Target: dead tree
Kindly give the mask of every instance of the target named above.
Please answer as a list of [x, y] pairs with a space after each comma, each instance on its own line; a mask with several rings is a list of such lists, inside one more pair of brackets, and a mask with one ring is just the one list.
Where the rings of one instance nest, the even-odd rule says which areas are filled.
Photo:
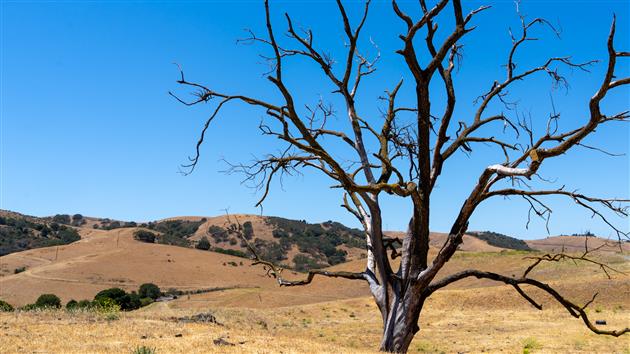
[[[531, 270], [542, 262], [566, 259], [552, 255], [535, 260], [535, 264], [518, 277], [471, 269], [443, 277], [436, 277], [458, 249], [472, 213], [485, 201], [494, 197], [519, 197], [531, 205], [530, 213], [548, 219], [551, 210], [544, 202], [545, 196], [562, 196], [589, 210], [615, 231], [621, 241], [629, 234], [609, 220], [609, 212], [626, 218], [628, 200], [591, 197], [565, 188], [539, 189], [533, 181], [542, 165], [578, 146], [601, 125], [629, 121], [629, 111], [609, 114], [601, 111], [600, 104], [610, 92], [630, 83], [630, 78], [616, 78], [614, 74], [617, 61], [630, 54], [614, 49], [615, 23], [614, 17], [607, 40], [608, 55], [604, 63], [606, 69], [601, 84], [590, 100], [578, 128], [561, 130], [558, 113], [542, 118], [547, 122], [545, 131], [538, 133], [529, 120], [489, 111], [494, 102], [510, 103], [506, 100], [507, 89], [535, 75], [547, 75], [554, 84], [565, 84], [562, 68], [586, 70], [596, 62], [575, 63], [570, 57], [550, 57], [529, 68], [516, 63], [516, 55], [531, 38], [530, 33], [540, 27], [554, 28], [543, 18], [528, 20], [517, 11], [522, 25], [517, 33], [510, 32], [513, 44], [506, 52], [505, 77], [492, 82], [489, 89], [479, 97], [473, 117], [453, 117], [457, 101], [453, 70], [461, 56], [461, 39], [476, 28], [471, 23], [489, 5], [464, 13], [460, 0], [441, 0], [431, 7], [421, 0], [415, 16], [406, 12], [393, 0], [392, 9], [406, 29], [400, 36], [402, 48], [396, 52], [402, 56], [413, 80], [407, 88], [415, 93], [415, 103], [409, 107], [398, 105], [396, 98], [404, 86], [401, 80], [382, 96], [384, 109], [378, 116], [369, 116], [356, 105], [360, 84], [375, 71], [380, 54], [370, 58], [358, 49], [359, 39], [370, 9], [370, 0], [366, 1], [361, 14], [352, 22], [341, 0], [336, 0], [347, 51], [338, 62], [317, 46], [312, 30], [298, 30], [289, 15], [285, 14], [286, 34], [279, 37], [272, 23], [268, 1], [264, 1], [266, 33], [263, 37], [251, 31], [244, 41], [263, 45], [271, 54], [263, 56], [271, 65], [266, 77], [282, 98], [276, 103], [237, 93], [226, 93], [186, 79], [181, 68], [178, 83], [192, 91], [193, 100], [186, 100], [171, 94], [185, 105], [209, 104], [214, 108], [204, 126], [185, 174], [192, 172], [199, 161], [200, 149], [209, 126], [227, 104], [243, 103], [264, 111], [268, 118], [259, 125], [262, 134], [277, 138], [287, 146], [280, 153], [268, 155], [250, 164], [231, 165], [233, 170], [242, 172], [262, 190], [261, 204], [269, 193], [272, 180], [285, 174], [310, 170], [318, 171], [333, 181], [332, 187], [343, 191], [342, 206], [359, 220], [365, 231], [368, 253], [365, 271], [359, 273], [312, 270], [305, 280], [293, 281], [282, 278], [280, 268], [255, 257], [282, 286], [308, 285], [314, 276], [338, 277], [366, 281], [381, 314], [384, 327], [380, 349], [391, 352], [405, 352], [419, 328], [418, 321], [425, 300], [436, 291], [456, 281], [470, 277], [489, 279], [509, 285], [536, 308], [542, 308], [526, 291], [527, 286], [537, 288], [549, 294], [573, 316], [582, 319], [590, 330], [599, 334], [620, 336], [630, 329], [606, 330], [597, 328], [588, 317], [584, 307], [570, 301], [552, 287], [531, 277]], [[476, 185], [462, 204], [445, 242], [435, 257], [429, 257], [431, 194], [448, 160], [459, 152], [469, 152], [479, 143], [497, 147], [506, 160], [479, 169]], [[322, 100], [303, 109], [286, 83], [285, 68], [294, 57], [308, 60], [332, 83], [347, 115], [347, 129], [334, 130], [326, 123], [335, 110]], [[401, 266], [395, 271], [387, 256], [392, 242], [386, 243], [379, 199], [383, 193], [407, 199], [414, 208], [399, 252]], [[435, 113], [430, 97], [432, 79], [443, 85], [446, 98], [443, 111]], [[344, 163], [328, 145], [335, 139], [355, 155], [355, 164]], [[437, 17], [452, 16], [454, 25], [438, 44], [436, 39]], [[508, 128], [496, 136], [485, 135], [486, 128], [499, 124]], [[418, 54], [421, 48], [428, 56]]]

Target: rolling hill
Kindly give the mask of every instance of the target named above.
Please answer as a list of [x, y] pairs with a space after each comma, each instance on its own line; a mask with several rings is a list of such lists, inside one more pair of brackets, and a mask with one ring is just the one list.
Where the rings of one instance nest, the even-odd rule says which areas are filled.
[[[250, 215], [232, 215], [215, 217], [180, 217], [161, 220], [144, 227], [96, 228], [90, 222], [77, 226], [66, 226], [78, 233], [82, 239], [75, 242], [11, 253], [0, 257], [0, 298], [16, 305], [22, 305], [31, 302], [42, 293], [56, 293], [64, 300], [91, 298], [99, 291], [112, 286], [134, 291], [141, 283], [154, 282], [164, 289], [192, 290], [205, 289], [233, 289], [229, 291], [216, 291], [197, 296], [195, 304], [201, 305], [211, 303], [232, 306], [267, 307], [335, 300], [365, 296], [369, 294], [364, 284], [353, 284], [343, 279], [316, 279], [312, 287], [278, 288], [273, 280], [264, 276], [264, 271], [258, 267], [251, 267], [248, 259], [225, 254], [226, 249], [237, 251], [242, 250], [240, 243], [230, 244], [231, 234], [227, 239], [209, 236], [209, 230], [225, 229], [237, 220], [242, 225], [247, 222], [251, 223], [251, 241], [262, 245], [288, 238], [293, 242], [286, 254], [288, 260], [309, 250], [298, 236], [293, 239], [293, 233], [303, 232], [312, 238], [331, 237], [328, 232], [337, 232], [344, 243], [337, 244], [335, 249], [347, 251], [346, 259], [333, 265], [323, 262], [317, 265], [335, 269], [361, 271], [365, 265], [362, 255], [365, 251], [354, 243], [355, 232], [337, 223], [308, 224], [299, 221]], [[474, 236], [466, 235], [455, 260], [446, 267], [444, 275], [469, 267], [492, 270], [499, 269], [511, 275], [523, 270], [530, 261], [523, 258], [529, 254], [494, 246]], [[189, 243], [190, 248], [166, 244], [140, 242], [134, 239], [134, 233], [139, 230], [150, 230], [160, 235], [182, 229], [195, 232], [180, 238], [176, 231], [171, 235]], [[569, 236], [527, 242], [530, 247], [548, 251], [565, 244], [565, 250], [578, 252], [585, 238]], [[432, 233], [430, 256], [434, 255], [446, 238], [446, 234]], [[612, 261], [619, 263], [618, 248], [601, 248], [600, 253], [610, 254]], [[200, 250], [193, 247], [203, 237], [208, 238], [212, 246], [210, 250]], [[488, 286], [492, 283], [471, 280], [459, 283], [458, 288], [470, 285]], [[559, 274], [551, 267], [549, 273], [541, 272], [542, 279], [553, 279]], [[23, 217], [29, 223], [44, 223], [50, 219]], [[303, 277], [299, 272], [287, 270], [285, 277]], [[323, 259], [326, 255], [321, 249], [310, 250]], [[591, 244], [602, 243], [602, 239], [588, 238]], [[389, 237], [401, 237], [401, 232], [389, 232]], [[573, 273], [567, 272], [565, 280], [571, 279]], [[180, 225], [197, 225], [191, 229]], [[627, 252], [628, 244], [620, 246]], [[12, 213], [10, 217], [17, 218], [18, 214]], [[168, 228], [163, 225], [179, 225]], [[211, 251], [221, 248], [221, 252]]]

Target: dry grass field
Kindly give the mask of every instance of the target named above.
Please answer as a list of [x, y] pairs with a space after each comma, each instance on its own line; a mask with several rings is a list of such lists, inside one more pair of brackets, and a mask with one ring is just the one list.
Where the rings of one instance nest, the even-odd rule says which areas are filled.
[[[190, 309], [185, 302], [196, 300], [191, 295], [191, 299], [168, 303], [155, 303], [144, 309], [129, 313], [120, 313], [116, 320], [100, 314], [51, 311], [9, 314], [0, 314], [2, 353], [130, 353], [138, 346], [154, 347], [158, 353], [375, 353], [381, 330], [377, 311], [369, 298], [361, 298], [294, 306], [262, 309], [213, 307]], [[439, 353], [522, 353], [526, 349], [532, 353], [630, 353], [629, 339], [598, 336], [587, 331], [579, 320], [570, 318], [565, 311], [553, 306], [543, 311], [531, 309], [509, 289], [497, 287], [486, 293], [468, 290], [446, 290], [428, 301], [421, 322], [421, 331], [410, 347], [410, 352]], [[625, 305], [598, 304], [596, 317], [606, 319], [611, 327], [628, 325], [628, 302], [626, 298]], [[212, 312], [221, 325], [204, 323], [184, 323], [175, 319], [201, 312]], [[235, 346], [217, 345], [213, 342], [221, 338]]]
[[[378, 312], [370, 297], [365, 284], [351, 280], [318, 278], [308, 287], [280, 288], [258, 267], [251, 267], [245, 259], [199, 250], [133, 241], [133, 229], [95, 230], [81, 229], [82, 240], [66, 246], [30, 250], [0, 257], [0, 298], [18, 306], [33, 302], [41, 293], [56, 293], [65, 302], [71, 299], [91, 299], [97, 291], [115, 286], [134, 291], [143, 282], [154, 282], [164, 289], [171, 287], [183, 290], [217, 288], [228, 289], [181, 297], [173, 301], [155, 303], [136, 311], [104, 314], [91, 312], [44, 311], [0, 313], [0, 353], [130, 353], [138, 346], [154, 347], [157, 353], [375, 353], [380, 339], [381, 325]], [[489, 281], [465, 280], [435, 294], [425, 305], [420, 324], [421, 330], [410, 347], [411, 352], [444, 353], [630, 353], [630, 337], [614, 338], [595, 335], [588, 331], [581, 321], [573, 318], [547, 296], [531, 289], [527, 289], [544, 307], [544, 312], [534, 309], [510, 288]], [[543, 264], [532, 274], [538, 279], [549, 283], [578, 304], [587, 302], [596, 291], [599, 295], [588, 311], [593, 320], [604, 319], [610, 329], [630, 326], [630, 276], [615, 273], [610, 280], [594, 265], [564, 262]], [[535, 253], [497, 249], [472, 237], [440, 276], [468, 268], [494, 271], [508, 275], [519, 274], [532, 261], [525, 258]], [[626, 250], [608, 249], [593, 256], [623, 272], [630, 273], [630, 259]], [[220, 324], [187, 322], [180, 318], [201, 313], [212, 313]], [[338, 270], [363, 270], [365, 261], [358, 259], [332, 267]], [[548, 245], [584, 241], [574, 239], [550, 238], [541, 243]], [[219, 345], [214, 342], [220, 338], [234, 345]], [[26, 271], [13, 275], [13, 269], [24, 266]], [[303, 275], [286, 271], [291, 278]]]

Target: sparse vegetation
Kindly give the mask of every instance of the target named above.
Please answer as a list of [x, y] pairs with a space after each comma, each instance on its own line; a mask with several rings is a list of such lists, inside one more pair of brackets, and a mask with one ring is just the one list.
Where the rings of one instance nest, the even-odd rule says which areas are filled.
[[195, 233], [203, 221], [168, 220], [170, 221], [166, 221], [155, 223], [151, 222], [146, 227], [160, 233], [156, 241], [161, 244], [165, 244], [185, 247], [189, 247], [190, 245], [188, 238]]
[[5, 301], [0, 299], [0, 312], [10, 312], [14, 311], [14, 307]]
[[529, 354], [533, 352], [535, 350], [542, 348], [542, 346], [535, 338], [529, 337], [531, 338], [526, 338], [523, 342], [523, 354]]
[[132, 354], [156, 354], [157, 352], [155, 348], [153, 348], [145, 346], [138, 346], [140, 347], [136, 347], [132, 352]]
[[[276, 217], [266, 217], [267, 223], [274, 226], [273, 237], [279, 239], [278, 246], [272, 245], [280, 249], [274, 249], [273, 253], [262, 258], [274, 261], [286, 259], [286, 253], [295, 243], [302, 254], [299, 259], [292, 259], [297, 270], [305, 270], [343, 263], [346, 259], [347, 252], [336, 248], [341, 245], [362, 249], [366, 248], [364, 233], [360, 230], [349, 228], [337, 222], [329, 221], [319, 224], [309, 224], [304, 221], [299, 221]], [[284, 257], [280, 257], [276, 254], [281, 251]]]
[[53, 222], [48, 225], [44, 223], [37, 222], [25, 217], [14, 217], [4, 216], [0, 218], [0, 256], [29, 249], [45, 247], [68, 244], [79, 240], [80, 236], [76, 230], [70, 227]]

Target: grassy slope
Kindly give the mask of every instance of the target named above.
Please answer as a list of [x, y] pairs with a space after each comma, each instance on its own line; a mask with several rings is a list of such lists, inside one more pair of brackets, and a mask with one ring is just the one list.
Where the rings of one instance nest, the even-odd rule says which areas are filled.
[[[225, 308], [214, 304], [197, 309], [185, 306], [185, 302], [195, 302], [196, 296], [169, 303], [157, 303], [136, 312], [121, 314], [119, 320], [109, 321], [102, 316], [90, 314], [68, 314], [62, 311], [37, 313], [0, 314], [4, 334], [3, 347], [6, 352], [128, 352], [140, 344], [156, 348], [158, 353], [317, 353], [365, 353], [376, 352], [381, 329], [377, 310], [369, 298], [359, 298], [288, 307], [259, 309], [241, 308]], [[571, 318], [564, 310], [546, 304], [543, 312], [531, 308], [511, 290], [504, 287], [492, 287], [486, 292], [466, 290], [446, 290], [431, 298], [425, 307], [420, 325], [422, 329], [411, 344], [410, 352], [454, 353], [459, 352], [477, 353], [522, 352], [525, 346], [535, 347], [531, 352], [552, 353], [623, 353], [628, 350], [628, 339], [598, 336], [590, 333], [579, 320]], [[599, 303], [591, 308], [594, 317], [606, 319], [610, 327], [619, 327], [628, 324], [630, 302], [627, 298], [618, 303]], [[212, 311], [223, 325], [178, 322], [171, 319], [202, 311]], [[237, 345], [233, 347], [214, 346], [213, 340], [221, 337]]]
[[[378, 314], [363, 283], [338, 279], [317, 279], [308, 287], [280, 288], [258, 268], [248, 266], [246, 260], [225, 255], [191, 249], [136, 242], [132, 238], [132, 229], [106, 231], [83, 229], [81, 242], [60, 247], [55, 261], [56, 247], [16, 253], [1, 258], [0, 297], [17, 306], [32, 301], [43, 292], [57, 292], [65, 302], [70, 298], [90, 298], [98, 291], [111, 285], [133, 290], [142, 282], [157, 282], [161, 287], [196, 288], [235, 286], [240, 288], [184, 297], [170, 303], [157, 303], [136, 312], [121, 314], [120, 319], [112, 322], [95, 314], [38, 313], [0, 314], [2, 326], [2, 352], [126, 352], [140, 344], [158, 348], [158, 353], [221, 352], [328, 352], [332, 353], [369, 352], [377, 348], [381, 327]], [[510, 288], [488, 281], [466, 280], [438, 293], [426, 303], [421, 322], [422, 330], [411, 345], [411, 352], [521, 352], [527, 343], [535, 348], [532, 352], [559, 353], [621, 353], [630, 351], [628, 337], [617, 339], [590, 334], [580, 320], [572, 318], [545, 295], [532, 291], [533, 296], [546, 308], [541, 312], [532, 308]], [[600, 294], [590, 308], [591, 318], [608, 320], [608, 328], [630, 326], [630, 279], [616, 274], [610, 281], [592, 266], [569, 263], [543, 264], [533, 275], [538, 279], [552, 283], [562, 292], [578, 303], [586, 303], [595, 291]], [[444, 271], [445, 274], [468, 268], [491, 270], [510, 275], [520, 273], [532, 260], [523, 259], [528, 253], [504, 251], [500, 252], [460, 252]], [[225, 326], [178, 323], [170, 317], [212, 311]], [[630, 272], [630, 261], [626, 255], [604, 252], [597, 255], [621, 271]], [[332, 268], [361, 271], [364, 266], [364, 260], [355, 260]], [[217, 347], [211, 341], [222, 336], [231, 343], [246, 342], [233, 347]], [[27, 264], [28, 271], [16, 275], [10, 274], [14, 268]], [[223, 266], [228, 261], [245, 262], [244, 266]], [[560, 241], [580, 241], [550, 238], [546, 244], [556, 244]]]

